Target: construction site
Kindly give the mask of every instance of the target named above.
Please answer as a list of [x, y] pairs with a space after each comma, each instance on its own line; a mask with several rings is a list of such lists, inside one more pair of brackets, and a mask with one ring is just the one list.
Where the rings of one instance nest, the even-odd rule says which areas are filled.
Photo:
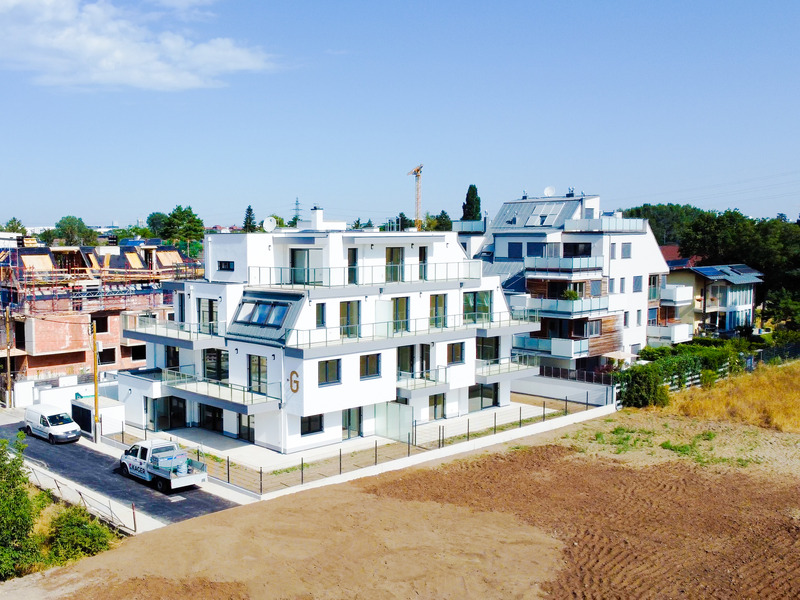
[[135, 239], [129, 245], [86, 247], [31, 247], [0, 249], [0, 303], [5, 321], [0, 336], [6, 355], [1, 366], [3, 391], [16, 382], [33, 380], [42, 383], [65, 375], [92, 376], [95, 359], [91, 336], [96, 335], [97, 371], [113, 371], [144, 366], [146, 362], [146, 346], [144, 342], [122, 338], [123, 319], [142, 314], [160, 315], [164, 319], [171, 312], [172, 292], [163, 285], [172, 280], [202, 277], [202, 267], [187, 260], [175, 247]]

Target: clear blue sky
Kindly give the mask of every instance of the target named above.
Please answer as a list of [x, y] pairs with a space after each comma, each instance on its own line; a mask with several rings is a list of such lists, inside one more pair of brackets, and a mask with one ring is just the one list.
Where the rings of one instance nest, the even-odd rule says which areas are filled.
[[16, 216], [28, 225], [44, 225], [72, 213], [90, 224], [128, 223], [179, 204], [190, 205], [208, 224], [241, 224], [248, 203], [261, 219], [273, 212], [290, 218], [296, 196], [305, 211], [317, 203], [333, 218], [380, 221], [401, 211], [414, 216], [414, 181], [406, 173], [422, 162], [423, 210], [459, 218], [468, 184], [477, 184], [483, 207], [493, 216], [502, 202], [527, 194], [540, 195], [546, 186], [600, 195], [605, 209], [661, 202], [689, 203], [708, 209], [738, 208], [751, 216], [799, 215], [800, 195], [800, 2], [621, 2], [441, 2], [210, 0], [0, 0], [0, 221]]

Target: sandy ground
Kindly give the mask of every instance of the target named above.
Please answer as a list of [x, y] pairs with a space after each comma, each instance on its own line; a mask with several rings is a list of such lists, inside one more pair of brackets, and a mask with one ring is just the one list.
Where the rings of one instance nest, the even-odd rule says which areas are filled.
[[73, 565], [2, 584], [0, 598], [134, 599], [387, 598], [800, 598], [800, 436], [725, 423], [703, 422], [651, 412], [622, 413], [428, 468], [417, 468], [259, 503], [195, 519], [124, 541], [117, 549]]

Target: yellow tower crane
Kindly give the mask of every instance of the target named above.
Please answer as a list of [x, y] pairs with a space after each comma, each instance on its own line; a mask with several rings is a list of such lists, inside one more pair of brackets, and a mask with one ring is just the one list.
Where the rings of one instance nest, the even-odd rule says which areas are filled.
[[406, 174], [415, 176], [416, 192], [415, 222], [415, 227], [419, 232], [422, 228], [421, 205], [421, 174], [423, 166], [422, 163]]

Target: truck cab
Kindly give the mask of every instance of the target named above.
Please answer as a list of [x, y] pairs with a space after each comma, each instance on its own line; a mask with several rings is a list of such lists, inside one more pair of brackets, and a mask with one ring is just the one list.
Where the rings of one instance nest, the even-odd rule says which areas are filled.
[[123, 475], [135, 477], [153, 483], [158, 491], [167, 491], [201, 483], [207, 481], [207, 469], [204, 463], [189, 458], [187, 452], [179, 447], [177, 443], [163, 440], [146, 440], [134, 444], [126, 450], [120, 459], [120, 468]]

